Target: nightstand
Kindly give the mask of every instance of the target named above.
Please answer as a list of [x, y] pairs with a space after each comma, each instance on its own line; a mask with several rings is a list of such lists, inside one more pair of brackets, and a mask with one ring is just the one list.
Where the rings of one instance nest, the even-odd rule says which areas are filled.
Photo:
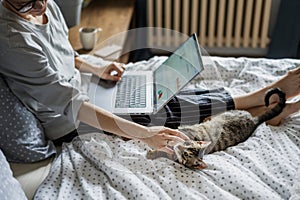
[[[129, 29], [133, 14], [134, 10], [134, 0], [111, 0], [107, 1], [97, 0], [93, 0], [88, 6], [82, 9], [81, 18], [80, 24], [74, 27], [70, 28], [69, 33], [69, 39], [73, 48], [77, 51], [82, 54], [93, 54], [95, 51], [108, 45], [120, 45], [124, 50], [127, 43], [127, 30]], [[91, 51], [87, 51], [83, 50], [80, 40], [79, 31], [80, 27], [88, 27], [86, 26], [102, 28], [102, 30], [99, 34], [99, 40], [98, 40], [95, 48]], [[128, 53], [121, 52], [120, 57], [116, 60], [120, 62], [127, 63], [128, 61]]]

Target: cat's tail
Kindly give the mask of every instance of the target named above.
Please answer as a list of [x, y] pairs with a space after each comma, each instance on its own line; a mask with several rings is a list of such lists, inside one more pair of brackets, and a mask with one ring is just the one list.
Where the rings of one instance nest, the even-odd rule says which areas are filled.
[[285, 106], [286, 102], [286, 94], [278, 88], [272, 88], [266, 92], [265, 99], [265, 106], [268, 107], [270, 98], [273, 94], [277, 94], [277, 95], [279, 98], [279, 100], [275, 106], [271, 109], [267, 111], [261, 115], [257, 117], [257, 126], [258, 126], [264, 122], [265, 122], [272, 119], [280, 114], [283, 110]]

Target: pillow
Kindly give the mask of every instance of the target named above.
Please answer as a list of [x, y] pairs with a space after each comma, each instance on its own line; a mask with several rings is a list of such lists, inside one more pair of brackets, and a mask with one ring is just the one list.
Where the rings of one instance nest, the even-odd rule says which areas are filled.
[[26, 163], [39, 161], [44, 159], [56, 153], [55, 147], [51, 141], [47, 141], [45, 138], [42, 127], [38, 120], [35, 117], [17, 98], [9, 89], [4, 78], [0, 74], [0, 148], [3, 152], [9, 162], [19, 162]]
[[23, 191], [19, 182], [13, 177], [12, 172], [6, 159], [1, 150], [0, 151], [0, 170], [1, 168], [0, 175], [0, 182], [1, 180], [0, 189], [0, 195], [1, 199], [11, 199], [26, 200], [27, 198], [25, 195], [24, 191]]

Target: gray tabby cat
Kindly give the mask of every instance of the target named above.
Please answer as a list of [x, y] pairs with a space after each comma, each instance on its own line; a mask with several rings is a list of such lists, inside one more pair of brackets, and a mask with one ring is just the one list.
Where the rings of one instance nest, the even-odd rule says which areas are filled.
[[239, 143], [243, 142], [249, 138], [259, 125], [279, 115], [285, 106], [285, 100], [286, 102], [285, 94], [279, 88], [273, 88], [266, 92], [265, 101], [265, 105], [269, 107], [269, 99], [273, 94], [277, 94], [279, 97], [279, 101], [275, 107], [256, 117], [252, 117], [250, 113], [246, 111], [238, 110], [227, 111], [223, 113], [213, 116], [206, 120], [202, 123], [198, 124], [178, 127], [180, 128], [177, 129], [186, 134], [191, 140], [176, 144], [173, 148], [174, 154], [169, 154], [162, 149], [149, 151], [146, 158], [153, 159], [160, 157], [165, 157], [178, 162], [192, 169], [203, 169], [208, 166], [202, 161], [204, 153], [212, 153], [212, 152], [224, 150], [228, 147], [236, 145]]

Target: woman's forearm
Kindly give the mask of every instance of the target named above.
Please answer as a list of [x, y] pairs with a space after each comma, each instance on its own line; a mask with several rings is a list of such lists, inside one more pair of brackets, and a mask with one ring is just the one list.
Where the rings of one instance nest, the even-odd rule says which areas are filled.
[[92, 126], [99, 129], [116, 134], [117, 135], [129, 138], [136, 139], [140, 139], [149, 137], [153, 136], [149, 130], [148, 128], [130, 121], [126, 120], [98, 107], [94, 105], [87, 102], [84, 102], [81, 107], [79, 112], [78, 117], [79, 120]]
[[177, 130], [172, 129], [161, 126], [146, 127], [130, 121], [126, 120], [104, 110], [94, 105], [84, 101], [79, 111], [78, 118], [81, 121], [94, 127], [114, 134], [120, 136], [133, 139], [137, 139], [145, 143], [150, 147], [155, 149], [164, 147], [168, 144], [175, 144], [182, 141], [189, 139], [187, 136]]
[[95, 70], [95, 66], [94, 66], [89, 63], [88, 63], [81, 58], [79, 57], [75, 57], [75, 66], [78, 70], [82, 72], [86, 72], [95, 74], [96, 73]]

